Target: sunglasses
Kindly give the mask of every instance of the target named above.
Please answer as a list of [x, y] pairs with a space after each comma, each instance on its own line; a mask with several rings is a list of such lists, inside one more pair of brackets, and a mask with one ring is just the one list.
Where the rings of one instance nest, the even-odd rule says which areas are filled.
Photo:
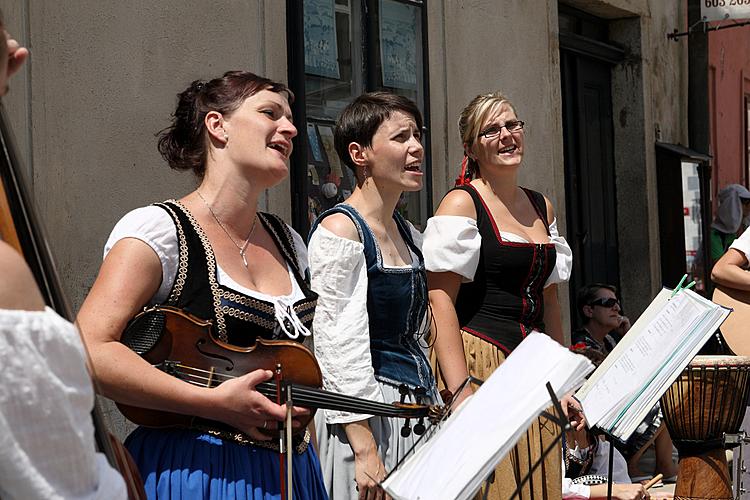
[[607, 308], [610, 308], [619, 303], [618, 299], [609, 297], [611, 298], [600, 298], [593, 301], [588, 304], [591, 306], [599, 306]]

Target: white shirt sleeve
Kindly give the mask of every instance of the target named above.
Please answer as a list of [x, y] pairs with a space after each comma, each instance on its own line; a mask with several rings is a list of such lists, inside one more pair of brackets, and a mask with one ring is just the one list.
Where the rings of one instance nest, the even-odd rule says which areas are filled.
[[406, 221], [407, 227], [409, 228], [412, 239], [416, 247], [421, 251], [423, 248], [423, 235], [410, 221]]
[[464, 282], [469, 282], [474, 279], [480, 256], [481, 240], [476, 221], [472, 218], [460, 216], [434, 216], [429, 219], [424, 233], [423, 252], [427, 271], [436, 272], [451, 272], [461, 275]]
[[740, 236], [733, 241], [729, 248], [733, 248], [741, 252], [746, 258], [746, 259], [750, 260], [750, 229], [743, 232]]
[[[324, 389], [374, 401], [385, 402], [375, 377], [370, 350], [369, 323], [367, 311], [367, 293], [368, 283], [366, 262], [362, 243], [337, 236], [320, 225], [311, 237], [308, 250], [311, 275], [311, 287], [319, 296], [313, 323], [314, 352], [322, 370]], [[371, 416], [341, 411], [325, 410], [326, 423], [347, 423], [366, 419]]]
[[179, 247], [176, 229], [173, 219], [164, 209], [156, 206], [146, 206], [132, 211], [125, 215], [114, 227], [105, 245], [104, 252], [104, 258], [117, 242], [125, 238], [134, 238], [140, 240], [149, 245], [159, 258], [162, 266], [162, 282], [157, 292], [151, 300], [155, 303], [162, 303], [166, 301], [172, 288], [177, 272], [179, 261]]
[[565, 460], [561, 460], [562, 478], [562, 498], [566, 500], [588, 500], [590, 497], [590, 487], [587, 485], [576, 484], [572, 482], [572, 479], [565, 477]]
[[83, 348], [75, 327], [48, 308], [41, 312], [0, 310], [0, 364], [3, 368], [3, 382], [0, 387], [0, 497], [7, 500], [36, 498], [97, 499], [125, 499], [127, 495], [122, 478], [95, 449], [94, 429], [90, 414], [94, 401], [94, 392], [86, 366]]
[[[598, 444], [597, 451], [593, 459], [590, 474], [609, 476], [609, 466], [608, 462], [610, 446], [610, 442], [601, 440]], [[612, 479], [613, 483], [623, 483], [628, 484], [632, 482], [628, 474], [627, 462], [621, 453], [615, 447], [613, 458], [613, 466]]]
[[545, 284], [545, 287], [554, 284], [566, 282], [570, 279], [572, 268], [572, 251], [564, 237], [560, 236], [557, 226], [557, 219], [555, 218], [549, 227], [550, 237], [550, 243], [554, 244], [556, 251], [556, 261], [555, 266]]
[[590, 497], [590, 485], [574, 484], [570, 478], [563, 477], [562, 494], [562, 498], [566, 500], [588, 500]]

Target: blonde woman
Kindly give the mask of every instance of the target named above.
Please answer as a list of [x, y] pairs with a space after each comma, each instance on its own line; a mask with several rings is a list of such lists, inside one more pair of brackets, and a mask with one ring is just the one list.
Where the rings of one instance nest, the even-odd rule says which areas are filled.
[[[440, 376], [449, 389], [455, 390], [463, 380], [467, 367], [470, 374], [485, 380], [527, 335], [535, 330], [545, 332], [559, 342], [564, 342], [556, 285], [568, 279], [571, 267], [571, 251], [564, 239], [559, 236], [554, 211], [548, 199], [540, 193], [518, 186], [518, 177], [524, 154], [524, 122], [519, 119], [512, 103], [500, 91], [475, 97], [461, 113], [459, 127], [465, 153], [464, 168], [455, 188], [446, 195], [425, 231], [424, 249], [431, 303], [436, 325], [434, 351]], [[542, 452], [559, 432], [556, 426], [541, 419], [534, 423], [507, 458], [502, 461], [491, 478], [487, 498], [507, 500], [521, 487], [521, 498], [554, 499], [561, 496], [561, 450], [552, 450], [528, 478], [531, 469], [541, 460]], [[464, 400], [468, 390], [457, 396]]]

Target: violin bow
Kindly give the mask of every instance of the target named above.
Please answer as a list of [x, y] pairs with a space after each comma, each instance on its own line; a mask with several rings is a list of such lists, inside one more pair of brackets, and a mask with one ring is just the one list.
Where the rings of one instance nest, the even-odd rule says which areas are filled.
[[286, 403], [286, 422], [285, 426], [286, 440], [286, 449], [285, 447], [287, 464], [287, 492], [288, 500], [293, 500], [292, 460], [293, 456], [292, 427], [292, 410], [293, 406], [292, 393], [292, 387], [287, 385], [286, 390], [287, 394]]

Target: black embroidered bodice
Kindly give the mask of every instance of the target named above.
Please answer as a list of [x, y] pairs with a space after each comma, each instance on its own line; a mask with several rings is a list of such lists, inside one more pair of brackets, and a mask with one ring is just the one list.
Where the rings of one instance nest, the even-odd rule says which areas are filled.
[[[195, 316], [213, 321], [216, 335], [222, 341], [244, 347], [252, 345], [257, 337], [268, 339], [290, 338], [283, 333], [278, 321], [274, 303], [247, 295], [218, 283], [216, 259], [208, 238], [190, 212], [178, 201], [170, 200], [155, 205], [167, 211], [175, 223], [179, 248], [178, 267], [174, 283], [166, 304], [184, 309]], [[311, 290], [302, 273], [291, 232], [288, 227], [278, 216], [258, 211], [259, 221], [272, 237], [288, 266], [292, 269], [294, 277], [305, 297], [290, 305], [286, 315], [294, 313], [309, 331], [311, 327], [318, 295]], [[284, 326], [290, 332], [294, 326], [288, 323]]]
[[[480, 260], [473, 281], [460, 286], [456, 306], [459, 323], [462, 329], [491, 343], [509, 355], [532, 330], [544, 331], [543, 316], [544, 312], [543, 297], [544, 284], [554, 269], [556, 258], [556, 250], [553, 243], [520, 243], [503, 240], [500, 231], [480, 195], [472, 185], [455, 188], [467, 192], [473, 199], [477, 216], [477, 225], [481, 238]], [[540, 219], [544, 222], [549, 236], [544, 196], [540, 193], [524, 189]]]

